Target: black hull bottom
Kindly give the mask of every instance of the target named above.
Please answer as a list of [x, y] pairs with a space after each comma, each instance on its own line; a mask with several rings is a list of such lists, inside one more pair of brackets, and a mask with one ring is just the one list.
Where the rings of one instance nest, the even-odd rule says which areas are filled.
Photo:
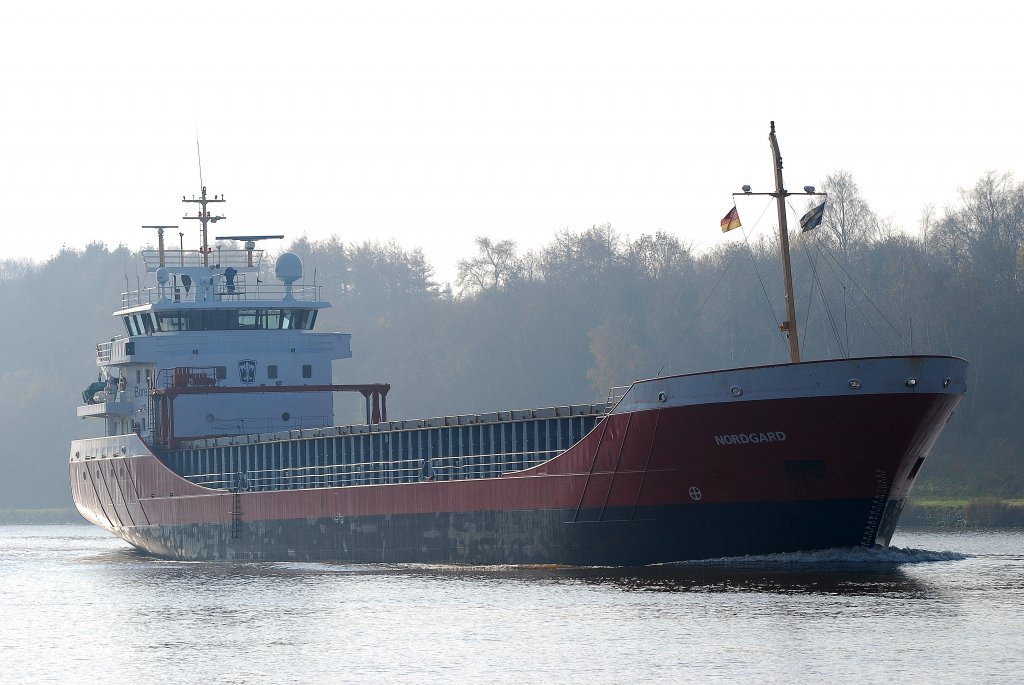
[[216, 524], [158, 525], [115, 529], [116, 534], [140, 549], [159, 556], [186, 560], [318, 561], [368, 563], [493, 564], [558, 564], [588, 566], [631, 566], [665, 562], [889, 543], [903, 500], [891, 500], [882, 508], [876, 499], [853, 500], [718, 505], [698, 503], [690, 505], [627, 510], [599, 510], [496, 511], [252, 521], [243, 518]]

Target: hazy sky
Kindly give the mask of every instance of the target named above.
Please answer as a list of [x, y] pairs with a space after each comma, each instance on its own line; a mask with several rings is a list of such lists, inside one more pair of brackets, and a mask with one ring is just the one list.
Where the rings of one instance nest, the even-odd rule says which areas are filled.
[[[184, 225], [187, 246], [198, 246], [198, 224], [182, 221], [181, 195], [198, 193], [196, 134], [201, 139], [204, 179], [211, 193], [225, 193], [228, 222], [216, 225], [218, 233], [280, 233], [317, 239], [336, 234], [346, 241], [394, 238], [405, 247], [421, 246], [442, 280], [453, 279], [456, 259], [471, 253], [475, 235], [517, 239], [523, 248], [542, 246], [558, 231], [607, 222], [629, 237], [664, 229], [703, 249], [739, 236], [721, 234], [717, 224], [743, 182], [765, 190], [772, 184], [767, 122], [776, 120], [789, 188], [818, 183], [831, 171], [849, 170], [875, 211], [914, 232], [924, 205], [946, 206], [988, 169], [1019, 172], [1024, 152], [1019, 36], [1024, 14], [1017, 3], [792, 3], [778, 14], [765, 2], [394, 2], [271, 3], [7, 2], [0, 11], [0, 183], [5, 257], [46, 258], [62, 248], [95, 240], [137, 248], [156, 239], [141, 224]], [[753, 225], [764, 203], [750, 199], [738, 205], [745, 224]]]

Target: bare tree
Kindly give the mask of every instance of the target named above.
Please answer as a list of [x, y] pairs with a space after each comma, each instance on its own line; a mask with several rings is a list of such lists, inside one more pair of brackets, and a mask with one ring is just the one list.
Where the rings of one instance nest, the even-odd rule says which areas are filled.
[[31, 260], [26, 258], [13, 258], [0, 260], [0, 282], [13, 281], [24, 277], [38, 269], [38, 265]]
[[839, 171], [828, 176], [824, 182], [823, 189], [828, 195], [820, 228], [837, 247], [847, 262], [850, 260], [851, 251], [856, 245], [870, 242], [876, 239], [880, 232], [880, 222], [861, 195], [859, 188], [849, 172]]
[[462, 259], [457, 262], [456, 286], [464, 293], [495, 292], [502, 290], [511, 282], [519, 277], [521, 262], [516, 253], [516, 243], [512, 240], [493, 241], [486, 237], [481, 236], [474, 239], [479, 253], [471, 259]]
[[653, 235], [644, 234], [627, 245], [628, 258], [632, 267], [636, 272], [649, 278], [659, 280], [680, 272], [692, 265], [693, 257], [691, 247], [687, 244], [682, 243], [674, 236], [659, 230]]
[[548, 282], [571, 281], [587, 287], [595, 287], [608, 277], [616, 266], [620, 265], [625, 252], [625, 247], [622, 239], [609, 223], [595, 225], [579, 234], [566, 230], [556, 235], [552, 244], [545, 248], [542, 253], [544, 277]]
[[989, 171], [971, 189], [961, 191], [962, 205], [957, 208], [947, 208], [945, 216], [932, 224], [926, 235], [930, 250], [958, 272], [968, 272], [986, 282], [986, 288], [994, 286], [1004, 288], [1015, 282], [1019, 285], [1019, 256], [1024, 248], [1024, 185], [1014, 184], [1010, 174], [999, 174]]

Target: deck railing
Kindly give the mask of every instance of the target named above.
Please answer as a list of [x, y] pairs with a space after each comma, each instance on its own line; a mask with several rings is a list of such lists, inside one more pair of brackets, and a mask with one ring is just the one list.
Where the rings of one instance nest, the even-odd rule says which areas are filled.
[[[201, 267], [218, 265], [223, 268], [231, 267], [238, 268], [260, 267], [264, 252], [261, 248], [250, 251], [242, 249], [224, 249], [212, 247], [204, 264], [203, 254], [200, 250], [164, 249], [163, 254], [163, 265], [172, 270], [176, 267]], [[160, 251], [155, 249], [142, 250], [142, 257], [149, 271], [154, 271], [161, 266], [160, 259]]]
[[[248, 284], [236, 279], [235, 285], [230, 289], [222, 279], [218, 279], [212, 288], [206, 289], [194, 283], [186, 291], [185, 286], [169, 284], [164, 287], [152, 287], [121, 293], [121, 308], [126, 309], [147, 304], [155, 304], [164, 301], [177, 303], [218, 302], [231, 303], [251, 301], [284, 301], [288, 289], [284, 285], [263, 283]], [[320, 301], [322, 286], [304, 285], [294, 285], [291, 290], [293, 300], [303, 302], [315, 302]]]
[[630, 386], [614, 386], [609, 389], [606, 404], [606, 412], [611, 412], [629, 389]]

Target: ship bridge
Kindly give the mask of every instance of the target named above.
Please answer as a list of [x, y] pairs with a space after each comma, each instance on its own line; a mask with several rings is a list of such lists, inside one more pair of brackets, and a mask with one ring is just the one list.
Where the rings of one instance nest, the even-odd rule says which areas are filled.
[[[191, 308], [205, 308], [209, 309], [280, 305], [284, 302], [310, 310], [327, 308], [331, 305], [321, 299], [322, 286], [294, 285], [301, 272], [301, 264], [293, 267], [287, 258], [283, 266], [280, 259], [275, 270], [282, 283], [267, 283], [260, 278], [260, 267], [263, 256], [263, 250], [247, 249], [215, 249], [206, 257], [211, 264], [203, 265], [203, 255], [193, 250], [143, 251], [143, 257], [148, 272], [156, 274], [157, 285], [122, 293], [120, 310], [115, 312], [115, 316], [156, 309], [175, 309], [177, 305], [187, 304]], [[300, 270], [295, 273], [288, 272], [290, 268]]]
[[[148, 440], [176, 429], [184, 435], [220, 436], [272, 429], [313, 428], [333, 424], [333, 393], [351, 389], [333, 384], [333, 361], [351, 357], [350, 334], [314, 331], [319, 311], [332, 306], [321, 298], [321, 287], [297, 284], [303, 277], [301, 257], [289, 251], [278, 255], [271, 268], [264, 264], [264, 251], [255, 247], [258, 240], [284, 238], [280, 235], [217, 236], [220, 245], [208, 246], [205, 224], [225, 218], [211, 216], [204, 206], [197, 217], [204, 225], [200, 249], [165, 249], [164, 231], [177, 226], [146, 226], [158, 230], [159, 248], [141, 252], [147, 273], [155, 277], [142, 288], [122, 293], [121, 306], [114, 314], [124, 326], [124, 332], [96, 346], [97, 379], [82, 392], [83, 403], [77, 410], [79, 417], [105, 419], [107, 436], [136, 432]], [[194, 368], [207, 369], [215, 387], [160, 405], [159, 378]], [[222, 196], [208, 197], [204, 190], [198, 202], [223, 202]]]

